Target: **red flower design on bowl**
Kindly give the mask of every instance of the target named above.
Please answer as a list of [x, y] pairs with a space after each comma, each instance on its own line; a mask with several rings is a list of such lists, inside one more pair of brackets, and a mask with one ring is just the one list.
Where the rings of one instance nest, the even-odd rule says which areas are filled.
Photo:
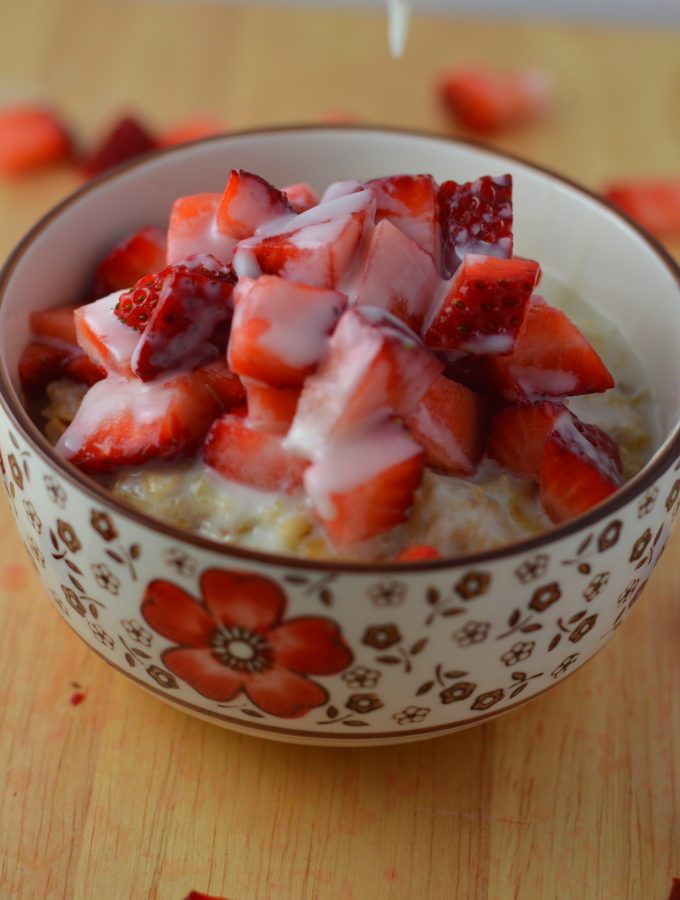
[[147, 586], [141, 609], [144, 619], [156, 632], [179, 645], [165, 650], [162, 655], [165, 666], [203, 696], [215, 701], [230, 701], [242, 693], [262, 711], [284, 718], [299, 717], [328, 701], [328, 692], [307, 675], [334, 675], [351, 664], [353, 657], [336, 624], [325, 617], [298, 617], [283, 621], [287, 603], [286, 595], [274, 581], [256, 574], [209, 568], [200, 579], [202, 599], [198, 600], [174, 583], [157, 579]]

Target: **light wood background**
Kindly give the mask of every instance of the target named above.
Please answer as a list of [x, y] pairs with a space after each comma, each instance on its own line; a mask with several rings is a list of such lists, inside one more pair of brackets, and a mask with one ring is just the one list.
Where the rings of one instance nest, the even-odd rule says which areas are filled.
[[[675, 538], [631, 619], [597, 658], [558, 689], [493, 724], [421, 744], [363, 751], [295, 748], [230, 734], [167, 707], [115, 673], [78, 641], [51, 607], [30, 567], [3, 502], [0, 520], [0, 898], [40, 899], [181, 900], [192, 888], [235, 900], [665, 900], [680, 862], [680, 533]], [[315, 120], [342, 109], [367, 121], [448, 131], [431, 88], [435, 72], [466, 60], [547, 67], [556, 77], [557, 109], [545, 123], [508, 135], [496, 143], [596, 187], [606, 178], [622, 174], [677, 172], [680, 160], [680, 34], [416, 17], [404, 60], [387, 58], [383, 16], [375, 13], [234, 9], [218, 4], [108, 0], [0, 0], [0, 102], [45, 98], [63, 110], [81, 136], [92, 137], [120, 109], [133, 109], [157, 127], [197, 110], [217, 111], [234, 127]], [[4, 255], [35, 219], [77, 182], [67, 167], [0, 187], [0, 255]], [[68, 701], [77, 688], [87, 695], [78, 707]]]

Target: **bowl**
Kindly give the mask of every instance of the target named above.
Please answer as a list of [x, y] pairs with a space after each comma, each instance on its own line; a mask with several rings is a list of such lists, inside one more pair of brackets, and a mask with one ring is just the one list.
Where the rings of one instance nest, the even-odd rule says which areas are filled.
[[[307, 127], [234, 134], [177, 148], [133, 162], [81, 188], [43, 218], [15, 249], [0, 278], [0, 444], [4, 485], [23, 541], [58, 612], [94, 651], [131, 680], [177, 707], [234, 730], [292, 742], [334, 745], [394, 743], [436, 736], [488, 720], [555, 686], [603, 647], [638, 599], [665, 545], [680, 507], [680, 272], [663, 248], [597, 197], [549, 172], [475, 144], [428, 135], [363, 128]], [[28, 337], [28, 312], [77, 298], [97, 260], [115, 242], [141, 225], [165, 223], [175, 196], [222, 188], [228, 169], [244, 166], [280, 185], [305, 180], [318, 187], [341, 178], [368, 178], [396, 172], [430, 172], [439, 180], [511, 172], [515, 180], [516, 253], [538, 259], [552, 279], [580, 293], [617, 322], [640, 359], [655, 395], [662, 439], [647, 466], [613, 496], [579, 518], [533, 538], [498, 549], [453, 559], [405, 564], [333, 564], [276, 556], [225, 546], [163, 524], [114, 500], [105, 489], [56, 456], [23, 407], [17, 381], [17, 358]]]

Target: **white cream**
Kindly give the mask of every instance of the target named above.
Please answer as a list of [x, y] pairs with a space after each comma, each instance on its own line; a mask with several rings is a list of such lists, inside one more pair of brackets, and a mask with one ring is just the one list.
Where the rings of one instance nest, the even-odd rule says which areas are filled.
[[395, 58], [401, 57], [404, 51], [408, 34], [408, 30], [411, 13], [411, 0], [387, 0], [388, 10], [388, 42], [391, 56]]

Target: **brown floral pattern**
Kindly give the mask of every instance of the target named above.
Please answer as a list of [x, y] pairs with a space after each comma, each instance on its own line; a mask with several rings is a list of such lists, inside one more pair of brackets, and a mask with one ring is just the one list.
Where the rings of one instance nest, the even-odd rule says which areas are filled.
[[473, 694], [477, 687], [476, 683], [473, 682], [459, 681], [442, 690], [439, 694], [440, 699], [443, 704], [448, 704], [465, 700]]
[[91, 509], [90, 516], [90, 523], [92, 527], [104, 541], [109, 542], [115, 540], [118, 536], [118, 532], [113, 522], [111, 517], [108, 513], [95, 509]]
[[73, 553], [77, 553], [82, 547], [82, 546], [72, 525], [61, 519], [57, 519], [57, 534], [65, 546]]
[[377, 583], [368, 589], [368, 596], [376, 607], [381, 608], [396, 606], [400, 605], [404, 602], [406, 594], [406, 584], [396, 581], [390, 581]]
[[392, 717], [400, 726], [412, 724], [417, 724], [425, 720], [430, 712], [430, 708], [411, 705], [407, 707], [399, 713], [395, 713]]
[[364, 694], [354, 694], [349, 697], [345, 704], [346, 708], [354, 712], [361, 714], [367, 714], [382, 708], [384, 705], [376, 693], [366, 693]]
[[402, 638], [401, 633], [397, 626], [392, 624], [380, 625], [370, 626], [366, 629], [362, 638], [362, 643], [377, 650], [385, 650], [401, 642]]
[[454, 587], [455, 592], [465, 601], [470, 601], [484, 594], [489, 590], [491, 583], [491, 575], [487, 573], [476, 571], [472, 571], [467, 573]]
[[486, 711], [499, 702], [505, 697], [505, 692], [503, 688], [499, 688], [494, 690], [485, 692], [477, 696], [470, 708], [473, 710], [477, 710]]
[[341, 677], [350, 689], [373, 688], [378, 684], [382, 673], [379, 670], [371, 669], [363, 665], [359, 665], [350, 670], [343, 673]]
[[91, 569], [98, 585], [102, 588], [115, 596], [119, 593], [121, 584], [120, 580], [110, 569], [107, 565], [103, 563], [91, 565]]
[[562, 595], [560, 585], [556, 582], [552, 582], [536, 589], [533, 593], [529, 604], [529, 608], [537, 612], [543, 612], [559, 600]]
[[468, 621], [459, 629], [453, 634], [453, 638], [460, 647], [466, 647], [484, 642], [487, 638], [492, 624], [488, 622]]
[[541, 553], [525, 561], [515, 569], [515, 575], [522, 584], [527, 584], [543, 576], [548, 568], [549, 560], [549, 555]]
[[528, 659], [531, 655], [536, 645], [535, 641], [531, 641], [523, 642], [521, 641], [516, 643], [500, 657], [505, 666], [510, 667]]

